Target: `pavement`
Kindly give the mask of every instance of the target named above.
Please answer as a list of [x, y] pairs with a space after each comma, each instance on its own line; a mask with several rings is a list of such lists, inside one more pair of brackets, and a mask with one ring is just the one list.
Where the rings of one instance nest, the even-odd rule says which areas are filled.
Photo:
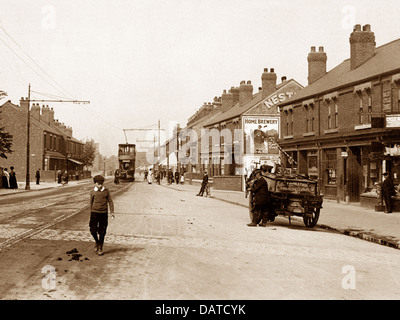
[[[318, 222], [317, 227], [370, 241], [397, 249], [400, 249], [400, 212], [394, 212], [389, 214], [382, 212], [378, 212], [370, 208], [363, 207], [358, 203], [338, 203], [336, 200], [324, 199]], [[0, 204], [2, 198], [8, 197], [22, 193], [37, 191], [55, 188], [65, 188], [79, 184], [86, 183], [93, 183], [91, 178], [77, 181], [69, 181], [68, 185], [63, 186], [55, 182], [42, 182], [38, 185], [35, 183], [30, 182], [30, 190], [25, 190], [25, 182], [19, 184], [19, 189], [0, 189]], [[217, 190], [211, 189], [211, 198], [248, 208], [248, 198], [245, 197], [245, 193], [240, 191]], [[200, 180], [193, 180], [191, 185], [188, 180], [183, 184], [167, 184], [164, 179], [160, 185], [166, 187], [179, 191], [191, 191], [195, 197], [200, 188]], [[302, 218], [294, 217], [292, 219], [302, 222]], [[106, 179], [114, 179], [111, 177], [106, 177]]]

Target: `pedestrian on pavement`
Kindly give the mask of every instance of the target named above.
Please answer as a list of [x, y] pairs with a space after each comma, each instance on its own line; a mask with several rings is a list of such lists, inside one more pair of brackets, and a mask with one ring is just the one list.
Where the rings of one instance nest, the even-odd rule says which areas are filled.
[[116, 169], [114, 175], [114, 182], [117, 186], [119, 183], [119, 169]]
[[392, 201], [392, 196], [396, 195], [396, 190], [395, 192], [394, 184], [392, 178], [388, 172], [383, 173], [385, 179], [382, 185], [382, 194], [383, 200], [385, 204], [385, 213], [392, 213], [393, 204]]
[[175, 180], [176, 184], [179, 184], [179, 177], [180, 175], [178, 171], [175, 171]]
[[168, 184], [171, 184], [173, 179], [173, 174], [171, 169], [169, 169], [167, 175]]
[[95, 241], [95, 251], [99, 255], [103, 255], [103, 246], [108, 224], [108, 209], [109, 209], [113, 219], [114, 217], [114, 206], [112, 198], [109, 190], [104, 187], [104, 177], [100, 175], [96, 175], [94, 178], [95, 187], [90, 193], [90, 208], [91, 214], [89, 223], [90, 231]]
[[62, 174], [61, 181], [62, 185], [68, 184], [69, 177], [68, 176], [68, 172], [66, 171]]
[[16, 174], [14, 170], [14, 167], [12, 166], [10, 167], [9, 180], [9, 185], [10, 189], [17, 189], [18, 187], [16, 176]]
[[61, 170], [58, 170], [57, 173], [57, 181], [60, 185], [62, 181], [62, 174]]
[[254, 200], [255, 206], [253, 210], [253, 221], [247, 225], [251, 227], [259, 225], [265, 227], [267, 224], [269, 213], [269, 200], [270, 200], [267, 181], [264, 177], [268, 172], [268, 167], [263, 165], [260, 172], [256, 174], [256, 179], [250, 189], [250, 191], [254, 193]]
[[144, 174], [144, 181], [147, 181], [148, 173], [147, 169], [145, 169]]
[[3, 169], [3, 173], [2, 180], [3, 188], [9, 189], [10, 188], [9, 181], [9, 174], [7, 168], [5, 168]]
[[40, 181], [40, 167], [36, 172], [36, 184], [39, 185]]
[[152, 175], [153, 173], [152, 174], [152, 169], [149, 169], [148, 178], [147, 176], [148, 182], [148, 184], [152, 184], [152, 177], [153, 179]]
[[208, 183], [208, 174], [209, 173], [205, 172], [203, 177], [201, 187], [199, 193], [195, 196], [203, 196], [203, 194]]

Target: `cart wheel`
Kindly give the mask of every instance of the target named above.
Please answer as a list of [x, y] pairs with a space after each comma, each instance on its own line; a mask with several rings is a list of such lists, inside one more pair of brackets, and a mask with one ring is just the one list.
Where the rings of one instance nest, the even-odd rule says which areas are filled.
[[320, 208], [313, 208], [312, 211], [307, 211], [309, 212], [303, 215], [303, 220], [306, 227], [311, 228], [315, 227], [319, 218], [320, 210]]
[[249, 211], [250, 221], [253, 222], [254, 220], [254, 214], [253, 210], [255, 206], [253, 193], [251, 192], [249, 192]]

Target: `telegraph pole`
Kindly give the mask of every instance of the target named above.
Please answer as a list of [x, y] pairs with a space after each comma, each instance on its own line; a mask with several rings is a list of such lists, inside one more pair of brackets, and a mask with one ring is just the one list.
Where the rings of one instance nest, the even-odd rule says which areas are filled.
[[27, 108], [28, 106], [27, 119], [27, 146], [26, 151], [27, 149], [26, 160], [26, 181], [25, 190], [30, 190], [30, 174], [29, 170], [30, 166], [30, 91], [31, 85], [29, 82], [28, 93], [28, 103]]
[[[62, 102], [83, 103], [90, 103], [90, 101], [68, 100], [31, 100], [30, 97], [31, 89], [31, 85], [29, 82], [28, 93], [28, 99], [27, 103], [28, 108], [27, 117], [27, 145], [26, 164], [27, 168], [26, 169], [26, 181], [25, 190], [30, 190], [30, 103], [33, 102]], [[67, 156], [67, 149], [66, 151], [66, 158]]]

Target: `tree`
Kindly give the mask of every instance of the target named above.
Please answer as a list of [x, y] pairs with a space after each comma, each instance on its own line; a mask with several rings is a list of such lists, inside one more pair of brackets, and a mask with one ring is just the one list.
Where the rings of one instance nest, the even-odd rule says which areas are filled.
[[[13, 136], [7, 132], [5, 132], [5, 127], [0, 127], [0, 157], [4, 158], [8, 159], [7, 158], [6, 154], [9, 153], [11, 154], [13, 152], [11, 148], [12, 146], [12, 142]], [[4, 96], [8, 96], [6, 92], [0, 90], [0, 101]], [[0, 123], [1, 121], [1, 109], [0, 111]]]
[[96, 153], [96, 149], [95, 144], [93, 140], [89, 141], [86, 141], [84, 146], [83, 151], [82, 161], [84, 165], [87, 168], [93, 166], [93, 164], [95, 157]]

